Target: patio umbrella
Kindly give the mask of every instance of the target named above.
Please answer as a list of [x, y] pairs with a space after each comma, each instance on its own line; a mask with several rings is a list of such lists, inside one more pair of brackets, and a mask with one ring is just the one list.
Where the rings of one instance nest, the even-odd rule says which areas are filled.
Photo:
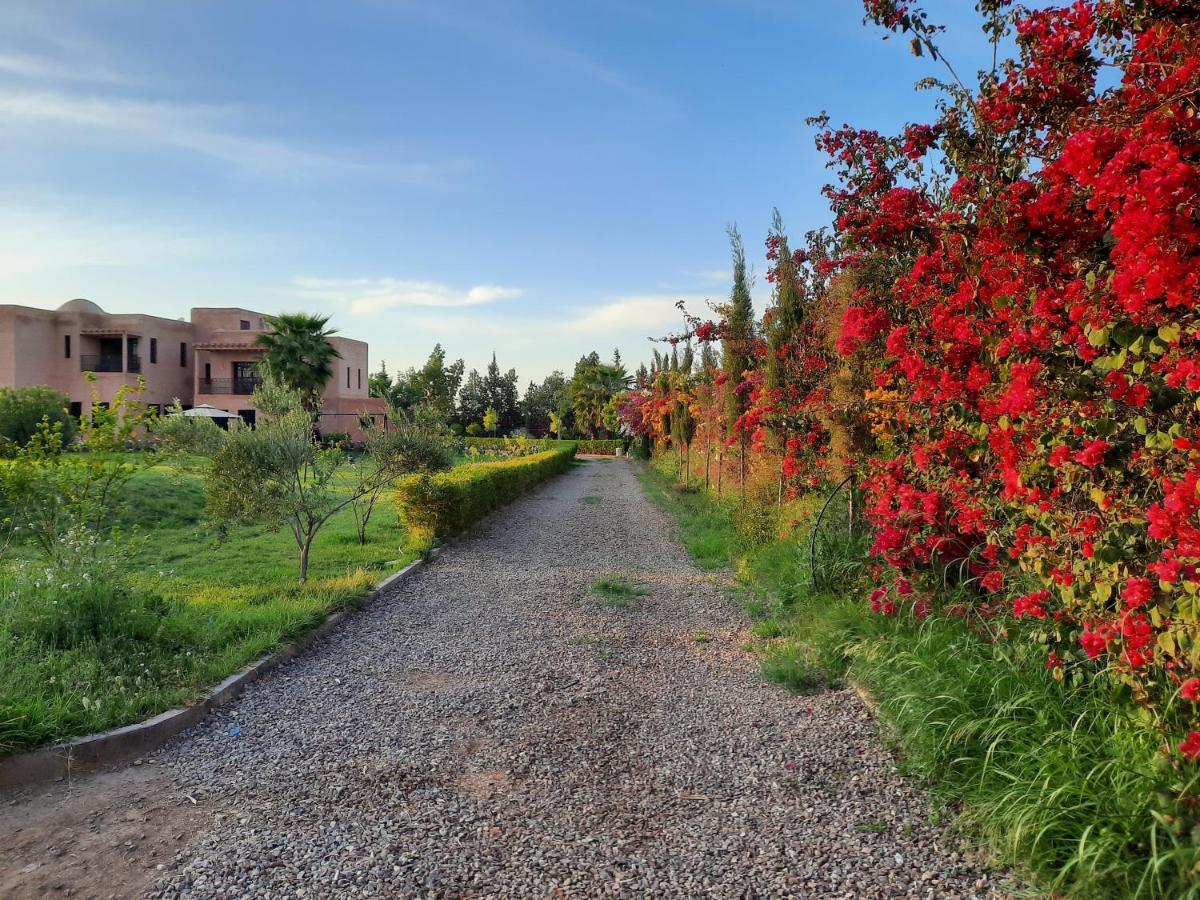
[[191, 409], [183, 411], [182, 415], [190, 417], [206, 417], [216, 419], [230, 419], [239, 418], [238, 414], [228, 412], [207, 404], [202, 404]]

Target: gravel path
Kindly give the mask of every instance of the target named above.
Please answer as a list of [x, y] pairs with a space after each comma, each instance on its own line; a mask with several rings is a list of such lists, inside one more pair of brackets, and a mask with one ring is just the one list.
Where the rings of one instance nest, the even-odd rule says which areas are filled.
[[[477, 536], [455, 543], [434, 564], [346, 622], [337, 632], [251, 688], [238, 702], [157, 756], [183, 795], [213, 812], [187, 851], [166, 867], [152, 897], [647, 896], [996, 897], [996, 881], [952, 849], [909, 784], [896, 773], [862, 704], [846, 690], [798, 698], [761, 681], [755, 660], [743, 651], [745, 618], [710, 576], [693, 569], [664, 514], [645, 500], [629, 461], [587, 461], [492, 519]], [[605, 606], [588, 589], [596, 579], [614, 575], [644, 582], [650, 592], [626, 608]]]

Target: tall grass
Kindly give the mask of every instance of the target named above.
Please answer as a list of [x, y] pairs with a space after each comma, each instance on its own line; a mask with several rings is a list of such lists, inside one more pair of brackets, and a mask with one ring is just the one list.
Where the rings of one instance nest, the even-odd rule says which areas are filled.
[[314, 626], [331, 611], [357, 603], [382, 573], [415, 557], [394, 509], [382, 506], [369, 527], [367, 545], [360, 545], [352, 513], [345, 509], [317, 536], [309, 582], [297, 584], [294, 540], [289, 533], [265, 527], [235, 527], [221, 540], [203, 527], [203, 483], [199, 477], [157, 468], [143, 469], [130, 479], [119, 525], [133, 540], [120, 573], [91, 562], [65, 582], [60, 571], [52, 583], [39, 569], [32, 547], [18, 546], [0, 571], [0, 755], [136, 721], [192, 699], [234, 671]]
[[1178, 834], [1169, 819], [1173, 793], [1195, 794], [1197, 784], [1178, 785], [1162, 762], [1159, 741], [1135, 720], [1131, 706], [1089, 681], [1074, 687], [1070, 678], [1058, 682], [1045, 671], [1043, 651], [1021, 634], [1005, 641], [956, 621], [931, 619], [921, 624], [908, 617], [883, 639], [858, 642], [851, 650], [850, 675], [870, 689], [900, 747], [903, 766], [923, 777], [937, 797], [960, 808], [960, 823], [1002, 860], [1024, 866], [1053, 890], [1081, 897], [1196, 897], [1197, 834]]
[[641, 475], [649, 497], [677, 518], [683, 540], [703, 567], [728, 564], [737, 576], [767, 677], [797, 691], [850, 682], [869, 691], [901, 764], [992, 858], [1023, 873], [1041, 891], [1077, 898], [1200, 898], [1200, 783], [1185, 780], [1168, 766], [1157, 737], [1139, 723], [1134, 706], [1101, 678], [1056, 680], [1045, 667], [1045, 650], [1009, 622], [1007, 630], [936, 613], [923, 621], [909, 615], [886, 617], [871, 613], [863, 597], [864, 545], [853, 538], [828, 548], [821, 564], [832, 567], [818, 591], [810, 579], [807, 543], [801, 537], [753, 543], [739, 527], [731, 507], [701, 494], [676, 492], [669, 476], [648, 466]]

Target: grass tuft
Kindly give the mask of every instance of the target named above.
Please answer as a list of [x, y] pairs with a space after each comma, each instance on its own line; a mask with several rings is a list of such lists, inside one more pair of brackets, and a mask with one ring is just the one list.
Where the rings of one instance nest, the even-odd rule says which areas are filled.
[[649, 591], [642, 585], [617, 577], [604, 577], [594, 582], [591, 586], [592, 593], [598, 595], [601, 599], [601, 604], [609, 607], [626, 609], [631, 608], [635, 599], [646, 595]]

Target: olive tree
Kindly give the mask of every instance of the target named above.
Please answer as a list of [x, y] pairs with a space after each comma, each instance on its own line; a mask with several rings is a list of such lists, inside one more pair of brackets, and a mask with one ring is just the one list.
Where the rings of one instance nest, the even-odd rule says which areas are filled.
[[376, 424], [365, 425], [364, 452], [352, 461], [355, 488], [350, 506], [354, 516], [359, 544], [365, 544], [367, 528], [378, 501], [393, 480], [378, 478], [380, 460], [395, 459], [401, 472], [424, 473], [446, 469], [452, 465], [449, 430], [439, 407], [430, 404], [413, 407], [407, 412], [392, 407], [390, 418], [392, 427]]
[[285, 526], [296, 540], [300, 582], [307, 581], [312, 546], [318, 533], [338, 512], [379, 493], [402, 473], [445, 468], [450, 464], [449, 452], [439, 437], [406, 427], [370, 434], [368, 450], [349, 478], [339, 477], [352, 462], [350, 456], [340, 449], [323, 447], [314, 441], [313, 422], [320, 409], [311, 409], [312, 398], [275, 380], [269, 373], [255, 395], [255, 404], [262, 415], [256, 427], [225, 432], [218, 429], [180, 427], [172, 434], [173, 448], [206, 458], [206, 504], [208, 516], [224, 528], [238, 523]]

